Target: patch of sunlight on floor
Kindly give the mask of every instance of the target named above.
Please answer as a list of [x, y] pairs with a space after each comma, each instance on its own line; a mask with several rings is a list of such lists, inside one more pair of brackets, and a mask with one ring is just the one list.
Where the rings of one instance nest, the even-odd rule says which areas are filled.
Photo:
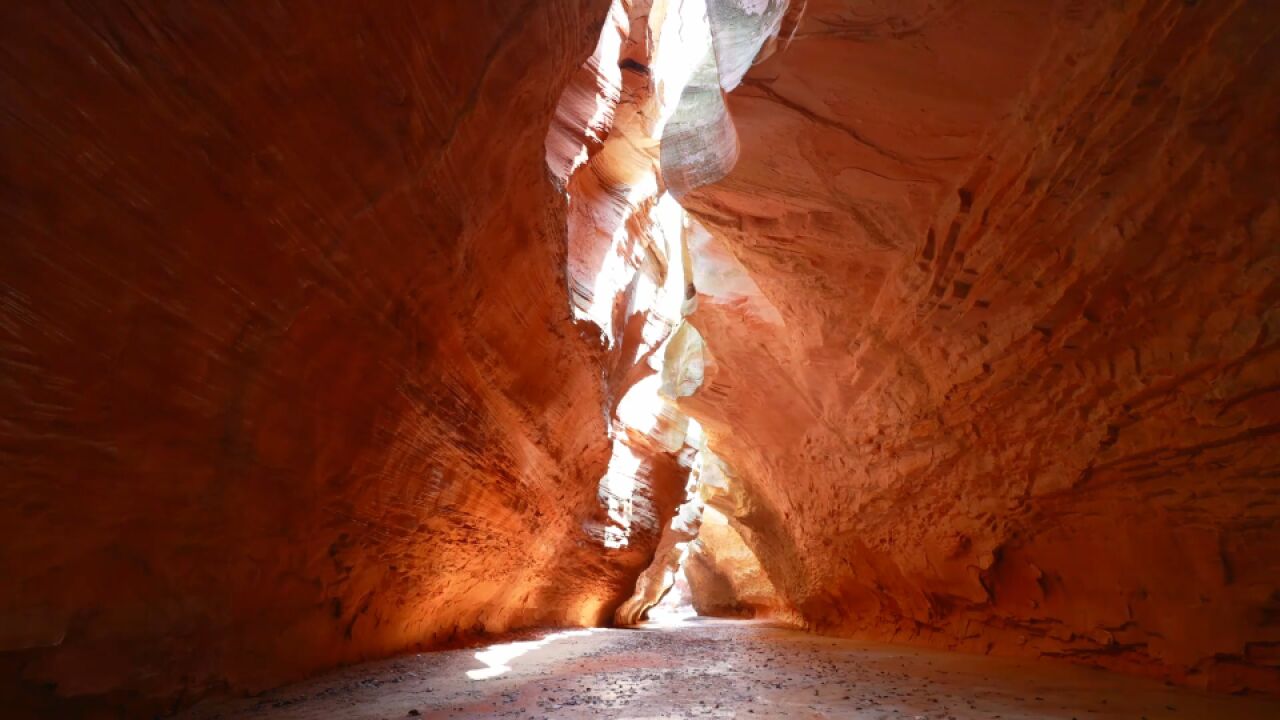
[[508, 662], [560, 639], [591, 635], [596, 631], [591, 628], [553, 633], [535, 641], [519, 641], [492, 645], [476, 653], [474, 657], [488, 667], [465, 672], [470, 680], [485, 680], [498, 677], [512, 670]]

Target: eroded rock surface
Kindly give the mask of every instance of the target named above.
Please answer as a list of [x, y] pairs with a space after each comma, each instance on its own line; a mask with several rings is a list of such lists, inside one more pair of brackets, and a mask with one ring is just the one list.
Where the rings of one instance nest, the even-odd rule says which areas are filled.
[[1279, 689], [1280, 612], [1279, 373], [1280, 208], [1277, 198], [1280, 45], [1274, 39], [1280, 8], [1268, 2], [895, 2], [816, 0], [808, 3], [788, 47], [752, 69], [729, 99], [741, 157], [728, 177], [681, 199], [713, 236], [705, 247], [718, 268], [742, 268], [754, 290], [700, 294], [692, 319], [712, 355], [702, 390], [680, 404], [703, 424], [739, 486], [735, 523], [782, 596], [815, 628], [970, 650], [1062, 657], [1222, 689]]
[[941, 0], [573, 0], [361, 3], [296, 4], [15, 5], [0, 11], [2, 136], [0, 482], [0, 662], [7, 707], [75, 713], [79, 697], [133, 711], [164, 709], [210, 691], [253, 691], [343, 663], [534, 625], [594, 625], [638, 620], [660, 595], [697, 519], [671, 517], [704, 501], [715, 510], [689, 560], [690, 584], [706, 610], [790, 618], [813, 629], [973, 651], [1060, 657], [1222, 690], [1280, 690], [1280, 454], [1278, 125], [1280, 8], [1265, 2]]
[[706, 508], [697, 539], [691, 546], [685, 566], [693, 606], [700, 615], [720, 617], [772, 617], [782, 620], [793, 620], [782, 604], [775, 587], [757, 557], [728, 519], [715, 508]]
[[[597, 539], [608, 520], [597, 489], [608, 462], [610, 399], [597, 332], [572, 318], [566, 289], [566, 203], [544, 165], [545, 142], [562, 93], [597, 44], [608, 1], [503, 2], [177, 3], [85, 4], [15, 3], [1, 11], [4, 185], [0, 221], [3, 370], [0, 374], [0, 534], [0, 648], [5, 682], [59, 697], [108, 696], [117, 705], [151, 709], [210, 690], [252, 691], [342, 663], [522, 625], [606, 623], [648, 561], [637, 533], [631, 552], [604, 554]], [[561, 104], [556, 127], [574, 123], [583, 146], [600, 119]]]

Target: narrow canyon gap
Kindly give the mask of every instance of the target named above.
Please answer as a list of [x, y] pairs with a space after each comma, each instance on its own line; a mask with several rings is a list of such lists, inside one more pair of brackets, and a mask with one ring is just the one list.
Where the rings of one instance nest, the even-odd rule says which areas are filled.
[[0, 334], [0, 673], [0, 700], [21, 716], [166, 713], [208, 696], [252, 694], [344, 665], [531, 628], [634, 625], [668, 592], [685, 592], [701, 614], [763, 617], [818, 633], [973, 653], [1065, 660], [1219, 692], [1280, 693], [1280, 41], [1280, 6], [1263, 0], [808, 0], [402, 0], [215, 4], [12, 2], [0, 10]]

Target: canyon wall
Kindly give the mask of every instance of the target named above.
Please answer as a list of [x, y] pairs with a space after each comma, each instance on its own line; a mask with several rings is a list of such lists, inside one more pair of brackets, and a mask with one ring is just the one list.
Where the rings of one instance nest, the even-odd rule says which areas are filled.
[[697, 539], [691, 546], [684, 566], [693, 606], [698, 614], [707, 616], [761, 618], [793, 622], [799, 619], [787, 614], [772, 583], [757, 557], [727, 517], [713, 507], [705, 509]]
[[734, 474], [734, 501], [724, 506], [784, 600], [814, 629], [966, 650], [1063, 658], [1225, 690], [1280, 689], [1280, 235], [1278, 121], [1280, 117], [1280, 6], [1270, 2], [815, 0], [807, 3], [788, 47], [753, 67], [727, 101], [741, 153], [729, 176], [680, 199], [711, 234], [692, 264], [741, 267], [754, 286], [737, 293], [699, 294], [692, 318], [712, 356], [701, 391], [681, 401]]
[[[0, 13], [2, 136], [0, 451], [0, 662], [8, 712], [41, 712], [41, 703], [60, 697], [59, 713], [72, 713], [81, 697], [139, 711], [160, 710], [208, 691], [252, 691], [342, 663], [529, 625], [607, 623], [653, 555], [662, 528], [632, 527], [625, 547], [603, 547], [611, 521], [598, 487], [613, 449], [608, 430], [618, 397], [604, 368], [625, 365], [601, 341], [599, 328], [570, 312], [565, 183], [572, 165], [599, 151], [617, 100], [618, 57], [598, 54], [608, 0], [370, 3], [355, 0], [319, 3], [8, 4]], [[635, 500], [668, 515], [681, 500], [687, 469], [666, 456], [633, 473]]]
[[1224, 690], [1280, 690], [1280, 270], [1278, 9], [1265, 1], [936, 0], [570, 0], [370, 3], [344, 0], [319, 4], [14, 4], [2, 9], [0, 383], [0, 702], [17, 711], [162, 710], [211, 691], [250, 692], [343, 663], [524, 627], [635, 622], [659, 596], [705, 501], [713, 510], [687, 561], [695, 602], [708, 611], [773, 615], [824, 631], [967, 650], [1064, 658]]

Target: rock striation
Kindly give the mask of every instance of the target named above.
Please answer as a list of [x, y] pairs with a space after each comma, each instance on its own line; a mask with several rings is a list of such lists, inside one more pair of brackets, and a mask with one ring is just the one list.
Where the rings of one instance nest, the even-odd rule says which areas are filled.
[[1280, 6], [1260, 0], [1210, 3], [1179, 0], [501, 0], [432, 2], [324, 3], [13, 4], [1, 10], [0, 263], [0, 704], [20, 716], [164, 712], [210, 692], [249, 693], [342, 664], [533, 626], [635, 624], [664, 596], [683, 561], [695, 605], [705, 613], [768, 616], [826, 632], [969, 651], [1061, 658], [1223, 691], [1280, 691], [1280, 154]]
[[1274, 3], [933, 1], [814, 0], [805, 4], [788, 46], [752, 68], [726, 102], [738, 138], [739, 160], [726, 177], [681, 197], [713, 239], [701, 245], [717, 267], [741, 268], [752, 287], [737, 298], [700, 292], [691, 320], [713, 356], [701, 392], [681, 401], [735, 477], [736, 511], [728, 514], [782, 598], [814, 629], [974, 651], [1057, 657], [1224, 690], [1280, 690], [1280, 495], [1280, 396], [1280, 207], [1277, 196], [1280, 45], [1273, 38], [1280, 13]]
[[[233, 9], [210, 3], [71, 4], [15, 3], [0, 10], [2, 134], [0, 452], [0, 655], [7, 712], [46, 714], [43, 703], [57, 698], [61, 715], [97, 700], [138, 712], [159, 711], [208, 691], [254, 691], [339, 664], [531, 625], [593, 625], [607, 622], [650, 560], [657, 535], [627, 552], [604, 554], [599, 539], [608, 518], [598, 488], [609, 462], [612, 395], [597, 330], [573, 318], [567, 290], [567, 201], [545, 164], [553, 125], [589, 151], [609, 117], [608, 81], [584, 91], [581, 75], [609, 11], [607, 0], [549, 0], [538, 2], [253, 3]], [[667, 505], [678, 505], [686, 471], [667, 463], [675, 490]], [[566, 88], [593, 99], [588, 113], [579, 110]]]
[[781, 620], [795, 620], [786, 614], [777, 592], [757, 557], [725, 515], [713, 507], [704, 511], [697, 539], [691, 546], [685, 567], [693, 605], [699, 615], [718, 617], [770, 617]]

